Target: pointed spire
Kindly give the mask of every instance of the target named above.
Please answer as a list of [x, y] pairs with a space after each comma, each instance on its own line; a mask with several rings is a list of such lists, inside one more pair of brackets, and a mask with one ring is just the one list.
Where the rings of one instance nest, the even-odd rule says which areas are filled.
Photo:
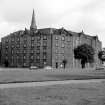
[[30, 30], [36, 30], [37, 28], [35, 19], [34, 8], [33, 11], [31, 23]]

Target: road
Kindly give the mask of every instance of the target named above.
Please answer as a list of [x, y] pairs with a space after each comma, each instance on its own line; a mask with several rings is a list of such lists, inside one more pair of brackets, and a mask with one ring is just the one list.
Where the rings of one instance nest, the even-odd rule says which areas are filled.
[[98, 83], [104, 81], [105, 81], [105, 79], [93, 79], [89, 80], [72, 80], [58, 81], [50, 81], [40, 82], [36, 82], [22, 83], [14, 83], [4, 84], [0, 84], [0, 89], [7, 88], [11, 88], [24, 87], [30, 87], [43, 86], [47, 86], [61, 84], [73, 84], [86, 83]]

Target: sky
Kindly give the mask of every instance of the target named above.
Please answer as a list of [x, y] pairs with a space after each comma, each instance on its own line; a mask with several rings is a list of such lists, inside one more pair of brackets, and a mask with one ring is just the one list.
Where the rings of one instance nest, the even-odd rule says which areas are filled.
[[102, 46], [105, 47], [105, 5], [105, 0], [0, 0], [0, 38], [16, 31], [25, 29], [25, 27], [29, 29], [30, 27], [32, 15], [33, 8], [35, 12], [36, 23], [38, 28], [49, 28], [47, 27], [54, 28], [60, 28], [64, 27], [65, 29], [70, 30], [76, 32], [81, 32], [82, 30], [87, 34], [93, 36], [97, 35], [102, 42]]

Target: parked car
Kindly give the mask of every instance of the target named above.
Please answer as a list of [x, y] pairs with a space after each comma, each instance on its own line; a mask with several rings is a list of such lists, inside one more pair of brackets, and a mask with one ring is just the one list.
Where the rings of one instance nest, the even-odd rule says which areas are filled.
[[52, 68], [51, 66], [47, 66], [45, 67], [44, 68], [44, 69], [49, 70], [53, 69]]
[[99, 66], [101, 67], [96, 67], [96, 70], [104, 70], [105, 68], [104, 66]]
[[36, 66], [30, 66], [29, 70], [30, 69], [31, 70], [35, 70], [39, 68]]

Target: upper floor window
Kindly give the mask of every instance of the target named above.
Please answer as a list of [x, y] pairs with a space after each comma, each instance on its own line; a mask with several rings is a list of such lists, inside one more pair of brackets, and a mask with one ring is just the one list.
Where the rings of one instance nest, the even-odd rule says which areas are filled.
[[21, 47], [19, 46], [21, 45], [17, 44], [17, 48]]
[[28, 40], [26, 39], [28, 38], [24, 37], [24, 41]]
[[5, 57], [7, 61], [8, 57], [8, 56]]
[[13, 48], [14, 48], [14, 45], [10, 46]]
[[58, 40], [58, 36], [56, 36], [55, 39]]
[[45, 34], [43, 37], [43, 40], [47, 40], [47, 36]]
[[31, 47], [34, 47], [34, 45], [35, 44], [31, 43]]
[[19, 56], [17, 56], [17, 59], [19, 59]]
[[34, 53], [33, 49], [32, 51], [31, 49], [31, 53]]
[[19, 51], [17, 51], [17, 54], [19, 54]]
[[6, 52], [5, 50], [5, 54], [8, 54], [7, 50]]
[[34, 59], [34, 56], [31, 56], [31, 59]]
[[6, 40], [7, 44], [9, 41], [7, 38]]
[[22, 57], [25, 59], [26, 59], [26, 56]]
[[40, 46], [42, 44], [39, 42], [37, 42], [37, 46]]
[[31, 40], [34, 40], [34, 37], [31, 37]]
[[38, 59], [40, 59], [40, 56], [38, 55], [35, 57]]
[[11, 53], [13, 54], [14, 52], [12, 49]]
[[7, 48], [9, 48], [8, 44], [6, 47]]
[[64, 50], [61, 50], [61, 54], [64, 54]]
[[69, 36], [67, 39], [68, 43], [69, 42], [71, 41]]
[[26, 44], [22, 45], [24, 46], [24, 48], [28, 46]]
[[42, 38], [39, 36], [37, 36], [37, 40], [40, 40]]
[[61, 46], [63, 49], [65, 47], [64, 43], [62, 43]]
[[61, 40], [64, 41], [65, 39], [64, 35], [63, 37], [62, 35]]
[[37, 50], [40, 50], [40, 46], [37, 46]]
[[58, 43], [56, 43], [55, 46], [58, 47]]
[[12, 38], [11, 40], [13, 43], [14, 39], [14, 38]]
[[43, 42], [43, 46], [47, 46], [47, 42]]
[[17, 41], [20, 41], [19, 37], [18, 39], [17, 37]]
[[79, 39], [76, 39], [75, 44], [77, 47], [79, 44]]

